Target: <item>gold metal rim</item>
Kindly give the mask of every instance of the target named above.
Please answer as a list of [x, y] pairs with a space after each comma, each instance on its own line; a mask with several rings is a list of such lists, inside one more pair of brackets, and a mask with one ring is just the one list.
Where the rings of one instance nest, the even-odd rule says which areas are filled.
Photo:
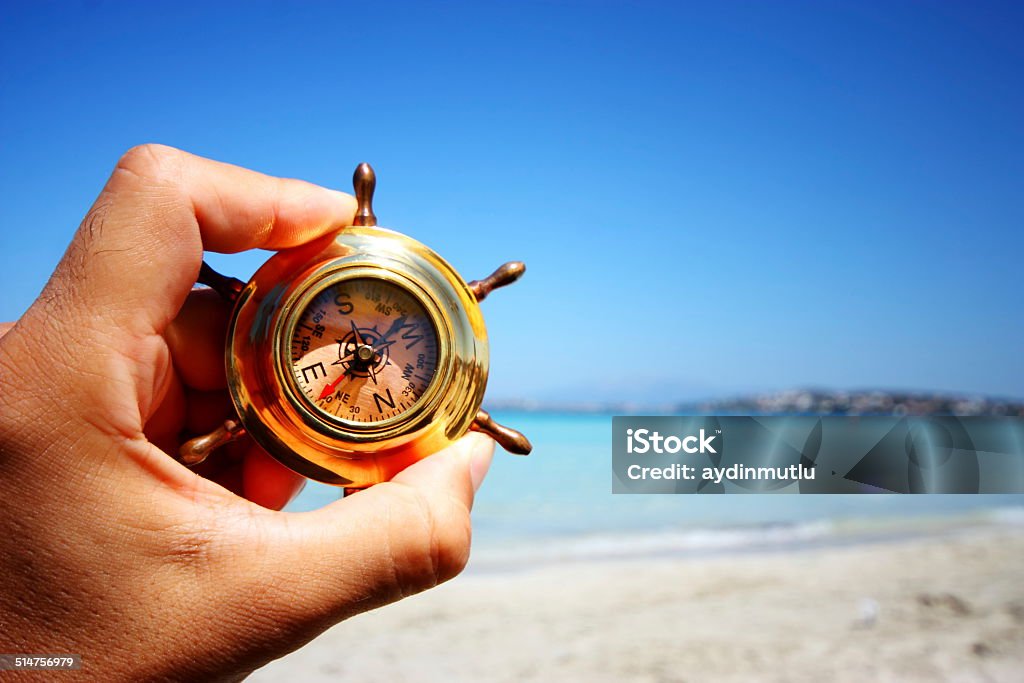
[[[283, 303], [281, 310], [287, 311], [286, 315], [278, 316], [272, 331], [272, 348], [276, 349], [274, 367], [275, 377], [287, 398], [306, 424], [320, 433], [331, 438], [357, 442], [386, 438], [418, 428], [417, 418], [435, 408], [442, 394], [441, 388], [450, 385], [454, 370], [451, 351], [453, 333], [435, 301], [423, 287], [405, 275], [377, 264], [345, 263], [319, 274], [290, 295]], [[323, 291], [341, 282], [356, 279], [377, 279], [399, 286], [422, 305], [437, 333], [438, 367], [425, 393], [404, 413], [379, 422], [367, 423], [349, 420], [325, 413], [312, 406], [308, 398], [296, 389], [291, 373], [286, 370], [290, 357], [289, 335], [310, 302]]]
[[[238, 297], [229, 328], [225, 359], [230, 394], [243, 427], [264, 449], [284, 465], [309, 478], [336, 485], [362, 487], [389, 479], [412, 463], [446, 447], [475, 424], [487, 382], [488, 358], [487, 331], [473, 291], [446, 261], [421, 243], [394, 231], [370, 227], [348, 228], [331, 240], [277, 253], [254, 274]], [[423, 304], [438, 332], [438, 368], [427, 392], [436, 392], [401, 423], [386, 427], [386, 431], [357, 424], [342, 426], [328, 422], [299, 402], [282, 377], [289, 364], [281, 364], [282, 334], [304, 293], [331, 285], [326, 279], [341, 273], [355, 277], [360, 273], [395, 281]]]

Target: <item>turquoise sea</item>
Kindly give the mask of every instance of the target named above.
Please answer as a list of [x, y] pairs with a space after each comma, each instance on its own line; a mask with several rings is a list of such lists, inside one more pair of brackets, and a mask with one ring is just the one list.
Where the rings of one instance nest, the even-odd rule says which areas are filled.
[[[470, 568], [524, 563], [547, 559], [594, 559], [642, 554], [733, 551], [753, 547], [787, 547], [811, 543], [846, 542], [867, 536], [896, 538], [915, 533], [935, 533], [964, 528], [975, 522], [1021, 525], [1024, 531], [1024, 495], [612, 495], [611, 490], [611, 415], [495, 412], [495, 418], [528, 434], [535, 448], [529, 457], [512, 456], [499, 450], [474, 507], [474, 559]], [[339, 497], [336, 488], [310, 482], [288, 510], [315, 509]]]

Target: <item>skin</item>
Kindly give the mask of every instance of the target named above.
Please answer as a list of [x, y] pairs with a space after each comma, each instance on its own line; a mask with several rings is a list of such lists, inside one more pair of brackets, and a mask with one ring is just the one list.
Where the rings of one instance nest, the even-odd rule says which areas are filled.
[[[494, 442], [476, 433], [405, 470], [394, 479], [310, 513], [277, 512], [300, 489], [303, 481], [247, 440], [232, 445], [197, 473], [170, 457], [184, 437], [213, 428], [229, 414], [221, 352], [229, 308], [209, 291], [193, 290], [204, 250], [229, 253], [258, 248], [282, 250], [349, 226], [356, 204], [351, 196], [298, 181], [270, 177], [161, 146], [144, 145], [124, 154], [36, 303], [0, 338], [0, 653], [82, 653], [82, 676], [99, 680], [239, 680], [263, 664], [296, 649], [336, 622], [430, 588], [458, 574], [469, 557], [472, 500], [490, 463]], [[39, 678], [30, 672], [5, 672], [5, 678]]]

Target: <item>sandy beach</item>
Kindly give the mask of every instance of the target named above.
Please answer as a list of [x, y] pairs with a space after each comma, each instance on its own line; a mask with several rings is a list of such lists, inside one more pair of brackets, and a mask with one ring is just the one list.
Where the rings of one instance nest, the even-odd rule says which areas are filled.
[[680, 681], [1024, 681], [1024, 529], [1019, 525], [981, 525], [938, 536], [705, 556], [642, 557], [601, 561], [565, 561], [509, 572], [473, 570], [437, 589], [338, 625], [301, 650], [260, 670], [249, 679], [256, 682], [376, 681], [635, 681], [657, 683]]

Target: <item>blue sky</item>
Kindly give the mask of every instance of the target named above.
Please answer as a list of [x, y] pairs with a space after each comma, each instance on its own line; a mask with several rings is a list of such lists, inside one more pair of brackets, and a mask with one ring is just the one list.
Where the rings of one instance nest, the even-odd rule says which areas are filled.
[[[537, 3], [216, 3], [4, 3], [0, 16], [0, 241], [5, 258], [0, 316], [13, 320], [32, 302], [122, 150], [152, 140], [266, 172], [348, 189], [354, 164], [367, 160], [378, 170], [377, 213], [382, 222], [428, 243], [472, 280], [512, 257], [529, 263], [526, 279], [485, 302], [493, 343], [492, 398], [625, 398], [670, 400], [801, 386], [909, 388], [1024, 396], [1024, 276], [1024, 9], [999, 3], [590, 3], [565, 1]], [[258, 253], [211, 259], [223, 271], [247, 276], [267, 255]]]

